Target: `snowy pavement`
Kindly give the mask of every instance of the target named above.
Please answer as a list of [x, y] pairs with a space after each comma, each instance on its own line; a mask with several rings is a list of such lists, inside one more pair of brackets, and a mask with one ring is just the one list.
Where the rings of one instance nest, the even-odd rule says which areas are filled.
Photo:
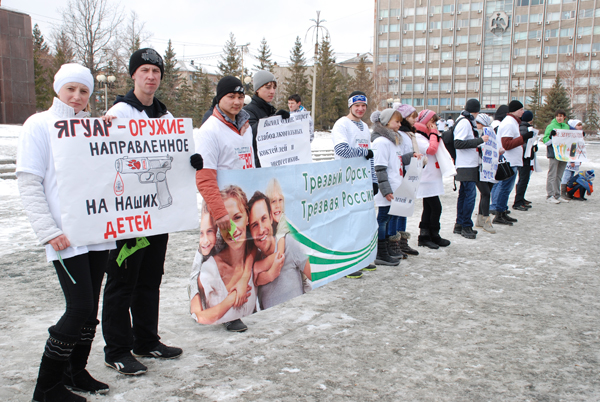
[[[495, 236], [481, 231], [475, 241], [451, 233], [456, 211], [456, 193], [452, 191], [452, 180], [445, 183], [441, 234], [453, 244], [442, 251], [419, 248], [421, 255], [404, 260], [399, 267], [381, 267], [358, 280], [340, 279], [305, 295], [245, 319], [250, 329], [242, 334], [227, 333], [222, 326], [201, 326], [189, 319], [186, 283], [198, 237], [194, 231], [171, 234], [161, 294], [160, 333], [164, 342], [184, 348], [183, 357], [168, 361], [143, 360], [150, 370], [146, 375], [130, 379], [103, 366], [103, 340], [99, 329], [88, 367], [92, 374], [112, 387], [108, 396], [86, 396], [91, 401], [402, 401], [600, 401], [600, 264], [598, 260], [599, 194], [593, 194], [587, 202], [553, 205], [544, 202], [546, 172], [533, 174], [527, 196], [534, 204], [530, 212], [513, 211], [511, 215], [520, 221], [512, 227], [499, 227]], [[15, 180], [0, 180], [0, 353], [3, 365], [0, 375], [0, 401], [30, 401], [48, 328], [57, 320], [65, 305], [55, 274], [23, 213]], [[0, 126], [0, 156], [13, 156], [16, 140]], [[600, 144], [588, 145], [589, 161], [582, 168], [600, 169]], [[414, 216], [408, 219], [408, 230], [414, 235], [409, 244], [415, 247], [421, 209], [418, 203]], [[326, 134], [317, 137], [312, 149], [327, 148]], [[547, 162], [541, 150], [540, 166], [547, 170]]]

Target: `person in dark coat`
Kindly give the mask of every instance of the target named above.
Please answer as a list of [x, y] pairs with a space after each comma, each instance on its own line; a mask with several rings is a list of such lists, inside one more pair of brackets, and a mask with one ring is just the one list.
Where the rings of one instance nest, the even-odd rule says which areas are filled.
[[212, 101], [211, 106], [203, 116], [201, 123], [201, 126], [213, 113], [215, 105], [216, 107], [217, 101], [217, 97], [215, 96]]
[[258, 123], [260, 119], [277, 115], [287, 120], [290, 116], [289, 112], [282, 110], [277, 111], [271, 103], [275, 96], [277, 85], [276, 77], [269, 71], [262, 70], [254, 74], [253, 79], [253, 87], [255, 92], [250, 103], [243, 108], [249, 113], [250, 117], [249, 121], [253, 136], [253, 146], [255, 161], [255, 165], [257, 168], [261, 167], [257, 150], [257, 135]]
[[533, 128], [530, 123], [533, 118], [533, 113], [530, 111], [525, 111], [521, 118], [521, 122], [519, 126], [520, 135], [525, 138], [527, 138], [524, 142], [523, 166], [518, 168], [519, 178], [516, 187], [516, 193], [513, 206], [513, 209], [525, 211], [531, 208], [531, 203], [525, 199], [525, 193], [530, 179], [530, 175], [532, 167], [532, 163], [535, 153], [537, 150], [537, 145], [532, 146], [531, 154], [528, 159], [525, 154], [528, 139], [532, 137], [531, 130]]

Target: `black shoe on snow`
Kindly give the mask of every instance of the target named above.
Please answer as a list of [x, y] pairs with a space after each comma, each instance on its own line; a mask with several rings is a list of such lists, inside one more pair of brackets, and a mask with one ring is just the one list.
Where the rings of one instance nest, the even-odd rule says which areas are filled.
[[133, 350], [133, 355], [137, 357], [162, 358], [160, 359], [172, 359], [177, 358], [182, 355], [183, 352], [181, 348], [175, 347], [171, 347], [163, 344], [159, 342], [156, 346], [147, 350]]

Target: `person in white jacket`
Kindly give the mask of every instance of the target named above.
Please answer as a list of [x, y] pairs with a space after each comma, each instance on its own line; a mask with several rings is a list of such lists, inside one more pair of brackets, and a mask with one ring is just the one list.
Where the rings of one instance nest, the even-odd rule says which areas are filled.
[[523, 166], [523, 145], [529, 137], [526, 139], [520, 135], [519, 125], [521, 121], [520, 119], [524, 111], [523, 105], [519, 100], [514, 100], [509, 103], [507, 116], [500, 124], [498, 128], [498, 135], [501, 139], [502, 146], [505, 150], [504, 156], [515, 173], [510, 177], [496, 184], [497, 188], [493, 194], [493, 202], [489, 209], [496, 210], [496, 216], [492, 223], [510, 225], [518, 221], [508, 215], [508, 200], [515, 184], [517, 169]]
[[[165, 345], [159, 341], [158, 329], [160, 289], [168, 240], [168, 233], [146, 237], [150, 245], [135, 252], [119, 267], [114, 260], [119, 252], [127, 243], [131, 249], [136, 243], [135, 239], [117, 241], [117, 250], [111, 258], [107, 267], [107, 279], [104, 292], [102, 318], [102, 326], [105, 343], [105, 365], [125, 375], [139, 375], [147, 372], [147, 367], [138, 361], [131, 353], [139, 357], [171, 359], [182, 355], [182, 349]], [[108, 110], [107, 114], [118, 118], [135, 119], [174, 118], [164, 105], [154, 95], [160, 85], [164, 70], [163, 59], [154, 49], [144, 48], [133, 53], [130, 59], [129, 71], [134, 83], [134, 89], [124, 96], [118, 96], [113, 107]]]
[[[373, 152], [370, 148], [371, 134], [367, 126], [362, 120], [367, 108], [367, 98], [365, 93], [360, 91], [353, 91], [348, 98], [348, 105], [349, 113], [336, 121], [332, 130], [332, 139], [334, 147], [334, 154], [335, 159], [363, 157], [371, 161], [373, 188], [374, 195], [378, 192], [377, 179], [373, 163]], [[363, 276], [362, 271], [357, 271], [346, 276], [347, 278], [357, 279]], [[372, 271], [376, 269], [376, 265], [371, 264], [362, 269]]]
[[66, 311], [56, 324], [49, 328], [49, 337], [46, 342], [33, 397], [33, 401], [85, 401], [85, 399], [69, 391], [65, 386], [80, 391], [95, 393], [108, 393], [109, 386], [94, 379], [85, 369], [98, 322], [97, 316], [100, 291], [109, 250], [115, 248], [115, 242], [73, 247], [62, 229], [61, 212], [56, 172], [53, 157], [49, 128], [52, 123], [60, 119], [85, 118], [90, 115], [85, 111], [94, 88], [93, 76], [88, 69], [78, 64], [72, 63], [61, 66], [54, 79], [54, 89], [58, 96], [49, 110], [33, 115], [24, 123], [17, 150], [17, 180], [24, 208], [40, 243], [45, 245], [47, 260], [53, 263], [66, 301]]
[[459, 234], [468, 239], [475, 239], [477, 234], [473, 227], [472, 214], [474, 209], [476, 197], [476, 184], [479, 180], [479, 151], [481, 144], [488, 141], [489, 137], [486, 134], [480, 137], [475, 124], [475, 120], [480, 110], [480, 102], [476, 99], [469, 99], [466, 103], [465, 108], [456, 122], [454, 133], [454, 144], [456, 151], [456, 167], [457, 173], [455, 180], [460, 181], [460, 185], [457, 203], [457, 216], [454, 229], [454, 233]]

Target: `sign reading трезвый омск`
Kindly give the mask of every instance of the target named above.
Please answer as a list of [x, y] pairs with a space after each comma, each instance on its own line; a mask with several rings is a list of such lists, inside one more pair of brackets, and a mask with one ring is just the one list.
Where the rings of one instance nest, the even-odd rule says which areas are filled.
[[369, 161], [362, 157], [317, 163], [289, 165], [273, 168], [243, 170], [218, 171], [218, 183], [221, 190], [230, 185], [240, 186], [249, 200], [257, 190], [268, 195], [269, 183], [277, 182], [281, 189], [283, 201], [283, 209], [289, 232], [305, 249], [311, 263], [313, 288], [365, 267], [374, 260], [377, 246], [377, 227], [372, 187], [372, 175]]
[[51, 142], [57, 177], [63, 231], [74, 246], [102, 243], [118, 239], [124, 239], [191, 229], [198, 227], [198, 215], [195, 184], [195, 170], [190, 166], [189, 159], [194, 150], [192, 119], [113, 119], [111, 123], [96, 119], [70, 119], [57, 121], [50, 124]]

